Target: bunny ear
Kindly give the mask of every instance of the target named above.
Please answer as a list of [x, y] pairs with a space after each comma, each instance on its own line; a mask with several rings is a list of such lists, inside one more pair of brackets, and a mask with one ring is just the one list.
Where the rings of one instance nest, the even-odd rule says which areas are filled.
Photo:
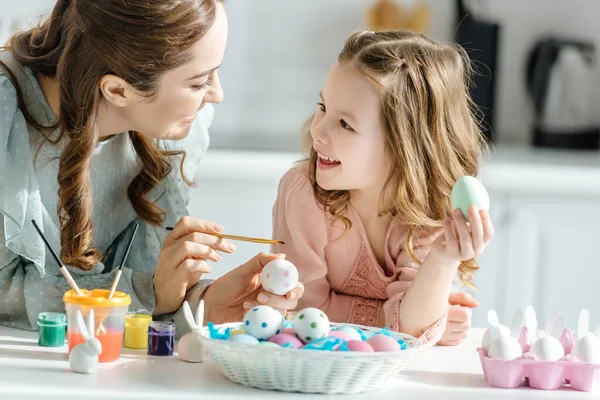
[[551, 335], [556, 338], [560, 340], [561, 337], [566, 325], [566, 316], [561, 314], [555, 320], [552, 328]]
[[560, 315], [560, 311], [556, 310], [551, 313], [547, 322], [546, 329], [545, 331], [547, 335], [551, 335], [554, 325]]
[[78, 309], [76, 313], [76, 325], [79, 331], [84, 338], [88, 336], [89, 336], [88, 330], [82, 313], [80, 309]]
[[197, 327], [192, 314], [191, 309], [188, 302], [184, 301], [183, 305], [183, 309], [184, 317], [189, 327], [192, 331], [196, 330]]
[[524, 319], [524, 315], [523, 310], [519, 309], [517, 309], [513, 318], [513, 320], [510, 329], [510, 336], [516, 339], [518, 339], [523, 325]]
[[595, 333], [596, 336], [600, 338], [600, 323], [599, 323], [596, 328]]
[[497, 340], [500, 338], [501, 334], [500, 329], [498, 325], [491, 325], [488, 330], [492, 342]]
[[87, 320], [88, 326], [88, 336], [91, 338], [95, 337], [95, 320], [94, 311], [91, 307], [88, 316], [88, 322]]
[[587, 309], [583, 308], [580, 312], [577, 328], [577, 337], [578, 339], [583, 337], [588, 334], [590, 322], [589, 323], [590, 317], [589, 312]]
[[197, 327], [201, 328], [204, 324], [204, 302], [205, 301], [201, 300], [198, 305], [196, 312], [196, 321]]
[[491, 308], [488, 312], [488, 324], [492, 327], [497, 327], [499, 324], [499, 319], [496, 311], [492, 309]]
[[539, 337], [539, 331], [537, 323], [537, 319], [535, 311], [532, 306], [527, 306], [525, 310], [525, 323], [529, 337], [529, 338], [532, 343], [536, 341]]

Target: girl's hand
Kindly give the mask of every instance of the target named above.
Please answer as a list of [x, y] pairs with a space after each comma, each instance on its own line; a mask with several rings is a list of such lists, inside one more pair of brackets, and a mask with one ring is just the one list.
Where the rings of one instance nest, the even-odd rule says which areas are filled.
[[182, 304], [188, 289], [195, 285], [204, 273], [210, 273], [212, 269], [207, 263], [208, 260], [215, 262], [221, 261], [221, 256], [217, 251], [232, 253], [236, 246], [227, 241], [210, 234], [220, 232], [224, 229], [216, 223], [193, 217], [183, 217], [166, 237], [161, 250], [157, 267], [153, 280], [156, 299], [154, 315], [159, 315], [177, 310]]
[[451, 264], [458, 264], [462, 261], [470, 260], [480, 256], [493, 236], [494, 230], [488, 211], [484, 210], [478, 211], [473, 205], [468, 210], [470, 223], [467, 223], [460, 210], [455, 210], [453, 219], [446, 219], [444, 222], [444, 235], [441, 235], [433, 244], [431, 252], [434, 257], [439, 260]]
[[438, 344], [446, 346], [454, 346], [459, 344], [468, 337], [468, 333], [471, 327], [472, 308], [476, 307], [480, 304], [468, 294], [461, 292], [450, 293], [449, 301], [450, 307], [448, 313], [448, 318], [446, 328]]

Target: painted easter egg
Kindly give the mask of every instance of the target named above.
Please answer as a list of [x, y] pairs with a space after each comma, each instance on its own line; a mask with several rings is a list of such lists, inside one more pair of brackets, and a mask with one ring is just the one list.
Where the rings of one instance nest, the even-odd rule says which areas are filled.
[[351, 334], [347, 332], [339, 330], [331, 330], [327, 335], [327, 337], [334, 337], [345, 340], [345, 341], [356, 340], [356, 338]]
[[265, 347], [267, 347], [280, 348], [281, 346], [275, 343], [267, 341], [263, 341], [263, 342], [258, 343], [258, 346]]
[[261, 284], [266, 291], [274, 294], [283, 296], [296, 287], [299, 276], [296, 267], [289, 261], [282, 259], [277, 259], [268, 263], [263, 269], [260, 276]]
[[465, 218], [468, 220], [468, 211], [469, 207], [474, 206], [479, 210], [489, 210], [490, 202], [489, 196], [483, 184], [477, 179], [471, 176], [463, 176], [457, 180], [452, 189], [451, 197], [452, 207], [453, 210], [460, 209]]
[[280, 312], [269, 306], [261, 306], [263, 305], [254, 307], [246, 312], [243, 319], [243, 326], [246, 333], [260, 340], [266, 340], [272, 336], [282, 332], [284, 319]]
[[233, 336], [246, 333], [245, 332], [243, 328], [242, 330], [241, 328], [239, 329], [232, 329], [230, 332], [230, 337]]
[[348, 334], [351, 339], [346, 339], [349, 340], [354, 340], [361, 341], [362, 337], [358, 330], [352, 327], [348, 326], [342, 326], [336, 328], [335, 331], [344, 332]]
[[251, 345], [255, 345], [259, 343], [258, 339], [254, 337], [244, 333], [240, 333], [229, 337], [229, 341], [240, 343], [250, 344]]
[[351, 351], [360, 352], [374, 352], [373, 348], [370, 344], [365, 341], [359, 340], [351, 340], [346, 342], [346, 344], [347, 348]]
[[372, 347], [375, 352], [391, 352], [400, 351], [400, 345], [397, 340], [390, 336], [382, 334], [377, 334], [369, 338], [366, 342]]
[[293, 328], [294, 332], [302, 342], [307, 343], [316, 339], [320, 339], [326, 337], [330, 330], [330, 324], [328, 318], [324, 312], [317, 308], [309, 307], [298, 312], [293, 322]]
[[283, 347], [287, 343], [293, 348], [298, 349], [302, 348], [304, 344], [295, 335], [291, 335], [286, 333], [281, 333], [271, 337], [268, 341]]

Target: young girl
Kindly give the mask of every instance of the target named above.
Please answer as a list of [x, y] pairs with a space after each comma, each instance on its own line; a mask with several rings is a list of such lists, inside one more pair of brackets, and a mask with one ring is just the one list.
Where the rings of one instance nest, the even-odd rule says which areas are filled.
[[297, 307], [318, 307], [326, 312], [332, 321], [387, 327], [410, 334], [430, 343], [437, 343], [443, 335], [451, 345], [463, 339], [470, 322], [470, 314], [462, 312], [469, 318], [455, 318], [454, 307], [448, 307], [451, 287], [455, 273], [468, 286], [478, 265], [472, 260], [483, 252], [494, 232], [488, 212], [472, 207], [469, 211], [469, 225], [459, 210], [452, 212], [450, 197], [453, 184], [463, 175], [477, 175], [479, 155], [485, 144], [474, 117], [474, 107], [468, 94], [469, 64], [467, 56], [457, 45], [435, 43], [419, 34], [403, 31], [354, 33], [347, 41], [337, 61], [330, 70], [307, 135], [311, 156], [287, 172], [281, 181], [274, 211], [274, 236], [286, 243], [273, 249], [284, 254], [298, 269], [306, 290]]

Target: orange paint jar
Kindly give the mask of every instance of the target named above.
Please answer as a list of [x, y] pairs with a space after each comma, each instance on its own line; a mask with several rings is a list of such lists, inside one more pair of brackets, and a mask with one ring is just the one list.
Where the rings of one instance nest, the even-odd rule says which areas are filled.
[[76, 322], [76, 313], [79, 308], [86, 320], [90, 309], [94, 309], [95, 323], [95, 333], [102, 346], [102, 352], [99, 356], [99, 362], [110, 362], [119, 359], [122, 348], [125, 320], [131, 300], [130, 296], [122, 292], [115, 292], [112, 298], [108, 300], [109, 290], [97, 289], [90, 291], [81, 288], [81, 296], [71, 290], [67, 291], [63, 297], [65, 304], [67, 319], [67, 333], [69, 348], [69, 354], [74, 346], [84, 341]]

